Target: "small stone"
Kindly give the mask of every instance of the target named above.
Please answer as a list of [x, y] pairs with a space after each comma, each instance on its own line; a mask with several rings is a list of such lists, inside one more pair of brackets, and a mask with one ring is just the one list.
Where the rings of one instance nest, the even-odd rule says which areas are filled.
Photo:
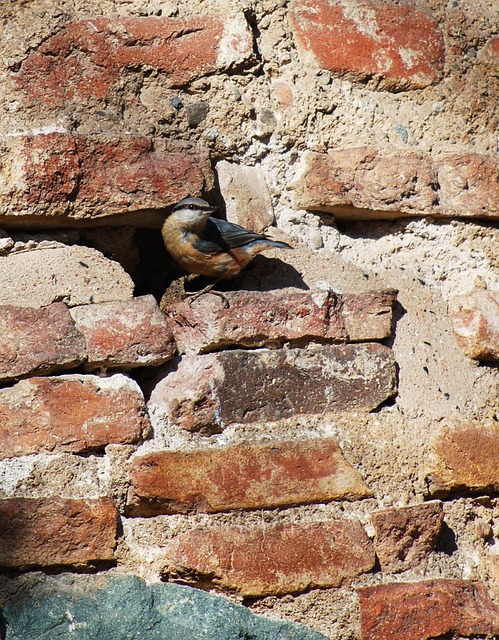
[[466, 356], [477, 360], [490, 361], [499, 361], [499, 290], [494, 291], [486, 290], [476, 290], [469, 293], [452, 297], [449, 301], [448, 310], [457, 341]]
[[203, 122], [206, 118], [209, 112], [209, 104], [203, 100], [199, 102], [193, 103], [187, 105], [186, 110], [188, 126], [193, 128], [197, 126]]
[[371, 519], [375, 532], [375, 549], [383, 571], [387, 573], [394, 573], [411, 569], [422, 570], [424, 563], [434, 549], [441, 530], [443, 518], [443, 511], [441, 501], [432, 501], [423, 504], [399, 508], [380, 510], [371, 513]]

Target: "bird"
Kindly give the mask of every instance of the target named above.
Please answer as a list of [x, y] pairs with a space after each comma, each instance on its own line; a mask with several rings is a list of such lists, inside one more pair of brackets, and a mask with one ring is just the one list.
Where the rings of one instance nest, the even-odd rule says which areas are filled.
[[229, 306], [226, 296], [213, 288], [220, 280], [230, 279], [238, 275], [242, 269], [248, 265], [256, 255], [271, 248], [293, 249], [290, 245], [284, 242], [272, 240], [264, 235], [253, 232], [243, 227], [211, 216], [218, 210], [200, 197], [187, 197], [176, 204], [162, 226], [162, 235], [165, 246], [172, 259], [182, 268], [189, 273], [215, 278], [214, 282], [200, 291], [190, 294], [191, 302], [200, 295], [210, 291], [224, 299], [226, 307]]

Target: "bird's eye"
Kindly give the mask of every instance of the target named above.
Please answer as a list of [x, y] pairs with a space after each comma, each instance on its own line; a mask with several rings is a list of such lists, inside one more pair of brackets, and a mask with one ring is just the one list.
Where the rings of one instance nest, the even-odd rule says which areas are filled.
[[191, 210], [194, 210], [195, 209], [195, 205], [193, 204], [189, 204], [188, 208]]

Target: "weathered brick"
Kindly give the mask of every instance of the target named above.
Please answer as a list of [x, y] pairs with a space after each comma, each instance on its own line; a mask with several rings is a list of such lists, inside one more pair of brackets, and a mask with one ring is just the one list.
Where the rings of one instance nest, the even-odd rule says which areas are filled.
[[173, 357], [175, 346], [173, 335], [153, 296], [148, 295], [121, 302], [88, 305], [72, 308], [71, 313], [77, 327], [85, 337], [87, 344], [88, 360], [85, 366], [89, 369], [128, 369], [141, 366], [162, 364]]
[[360, 148], [335, 150], [326, 154], [311, 152], [304, 152], [298, 174], [289, 186], [293, 191], [293, 207], [331, 212], [340, 217], [394, 217], [404, 213], [412, 214], [425, 212], [432, 209], [436, 196], [432, 186], [435, 176], [430, 161], [421, 154], [413, 152], [382, 157], [375, 148]]
[[371, 519], [375, 532], [375, 550], [383, 571], [393, 573], [412, 569], [421, 569], [423, 564], [434, 549], [441, 529], [443, 518], [442, 504], [438, 501], [433, 501], [417, 505], [376, 511], [371, 513]]
[[436, 210], [446, 215], [460, 216], [499, 217], [499, 158], [475, 153], [465, 153], [463, 154], [450, 154], [443, 156], [435, 162], [437, 171], [439, 204]]
[[106, 98], [124, 70], [145, 66], [159, 70], [167, 79], [170, 86], [180, 86], [202, 75], [242, 63], [252, 57], [252, 40], [251, 33], [242, 15], [228, 19], [219, 14], [194, 16], [188, 19], [164, 17], [119, 18], [109, 19], [98, 17], [67, 25], [28, 55], [14, 79], [30, 101], [61, 107], [69, 101]]
[[77, 330], [66, 305], [58, 302], [45, 307], [40, 308], [0, 306], [0, 381], [10, 381], [27, 375], [44, 374], [73, 367], [78, 365], [86, 358], [86, 347], [83, 335]]
[[221, 349], [230, 345], [250, 347], [262, 346], [307, 338], [316, 338], [346, 341], [347, 335], [340, 312], [336, 296], [324, 292], [308, 293], [241, 291], [225, 293], [230, 306], [226, 309], [218, 297], [207, 295], [201, 296], [192, 304], [187, 300], [163, 307], [181, 353], [201, 353]]
[[350, 149], [339, 149], [326, 153], [304, 152], [298, 172], [288, 187], [293, 191], [293, 206], [297, 209], [315, 210], [333, 213], [338, 218], [364, 219], [422, 215], [495, 218], [499, 216], [499, 165], [495, 157], [476, 154], [443, 154], [434, 158], [424, 153], [392, 151], [380, 152], [377, 148], [362, 147]]
[[357, 520], [335, 520], [314, 523], [229, 526], [195, 529], [179, 535], [167, 548], [167, 563], [164, 574], [174, 580], [189, 581], [199, 586], [215, 587], [236, 592], [242, 596], [255, 597], [301, 592], [312, 587], [327, 587], [338, 586], [343, 580], [371, 570], [375, 561], [373, 548], [364, 530]]
[[429, 489], [433, 495], [442, 496], [455, 491], [471, 493], [486, 493], [499, 491], [499, 425], [495, 422], [486, 425], [477, 423], [463, 424], [453, 427], [446, 427], [441, 430], [436, 439], [428, 471]]
[[107, 378], [81, 375], [67, 375], [24, 380], [9, 388], [0, 390], [0, 459], [48, 451], [86, 452], [102, 449], [109, 443], [124, 444], [138, 441], [148, 432], [149, 422], [145, 414], [144, 398], [137, 384], [120, 373]]
[[[192, 152], [143, 136], [129, 135], [115, 138], [57, 133], [11, 136], [1, 141], [0, 146], [4, 158], [0, 173], [0, 199], [1, 211], [0, 220], [13, 224], [61, 225], [61, 219], [82, 220], [120, 215], [132, 212], [162, 209], [189, 195], [200, 194], [204, 187], [212, 183], [212, 171], [202, 151]], [[142, 223], [143, 216], [135, 222]]]
[[476, 290], [469, 293], [452, 297], [449, 301], [448, 310], [456, 338], [464, 353], [467, 357], [479, 360], [492, 361], [499, 361], [499, 291]]
[[361, 294], [336, 294], [324, 292], [293, 293], [285, 291], [239, 291], [225, 293], [230, 307], [225, 308], [218, 297], [206, 295], [200, 297], [194, 302], [186, 301], [162, 304], [181, 353], [201, 353], [220, 349], [230, 345], [253, 347], [282, 343], [295, 340], [325, 340], [338, 341], [379, 340], [391, 336], [392, 310], [396, 295], [396, 291], [388, 290]]
[[397, 291], [393, 289], [366, 292], [361, 294], [338, 294], [342, 317], [349, 341], [353, 342], [358, 341], [382, 340], [390, 337], [392, 333], [393, 309], [396, 301]]
[[189, 431], [218, 431], [231, 423], [247, 423], [293, 417], [297, 414], [318, 413], [353, 410], [369, 412], [395, 393], [395, 363], [390, 348], [374, 343], [355, 345], [323, 346], [307, 349], [288, 349], [251, 351], [235, 350], [197, 356], [187, 356], [176, 362], [174, 368], [153, 390], [148, 406], [156, 421], [177, 425]]
[[412, 5], [397, 6], [390, 3], [376, 1], [302, 0], [293, 0], [290, 7], [290, 19], [297, 47], [303, 62], [312, 66], [328, 69], [338, 74], [361, 80], [376, 78], [379, 88], [394, 91], [423, 88], [439, 81], [442, 77], [444, 56], [443, 38], [438, 24], [434, 18]]
[[44, 306], [60, 300], [69, 306], [132, 298], [134, 286], [132, 279], [117, 262], [107, 259], [98, 251], [92, 248], [75, 245], [69, 246], [57, 245], [51, 246], [39, 246], [33, 249], [8, 254], [0, 257], [0, 305], [33, 306]]
[[265, 444], [245, 444], [222, 448], [191, 451], [159, 451], [140, 456], [134, 459], [132, 467], [132, 488], [128, 504], [128, 513], [135, 515], [147, 515], [160, 513], [215, 512], [236, 509], [250, 509], [319, 502], [341, 499], [358, 499], [373, 495], [356, 470], [345, 460], [336, 441], [331, 439], [311, 440]]
[[390, 584], [358, 589], [360, 600], [362, 635], [362, 640], [426, 640], [451, 635], [470, 637], [499, 633], [499, 607], [492, 602], [482, 583], [463, 580], [432, 580], [423, 582]]
[[52, 497], [47, 499], [21, 498], [0, 500], [0, 565], [4, 567], [23, 567], [85, 564], [112, 559], [117, 535], [117, 513], [113, 500], [106, 498], [80, 500]]

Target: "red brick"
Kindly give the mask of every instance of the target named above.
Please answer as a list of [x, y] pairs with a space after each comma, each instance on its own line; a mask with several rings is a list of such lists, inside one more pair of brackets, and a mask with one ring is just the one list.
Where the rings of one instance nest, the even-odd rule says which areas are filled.
[[88, 360], [85, 366], [89, 369], [130, 369], [135, 367], [159, 365], [171, 359], [175, 350], [174, 337], [153, 296], [143, 296], [128, 301], [86, 305], [71, 309], [71, 314], [77, 327], [85, 337], [87, 344]]
[[234, 345], [253, 347], [282, 343], [290, 341], [315, 339], [336, 341], [385, 339], [391, 335], [392, 309], [397, 292], [389, 291], [339, 295], [322, 292], [292, 293], [284, 291], [247, 291], [227, 292], [229, 307], [225, 309], [219, 297], [204, 295], [191, 304], [187, 301], [172, 303], [164, 302], [162, 306], [181, 353], [203, 353]]
[[[14, 136], [3, 140], [2, 147], [6, 179], [0, 186], [1, 221], [20, 224], [61, 225], [60, 218], [83, 220], [120, 215], [132, 212], [162, 209], [191, 194], [200, 194], [205, 186], [211, 185], [212, 171], [203, 152], [189, 152], [179, 147], [142, 136], [126, 136], [115, 138], [76, 136], [64, 133], [50, 133], [27, 136]], [[136, 222], [143, 223], [142, 217]]]
[[157, 424], [176, 425], [190, 431], [217, 432], [232, 423], [249, 423], [287, 418], [300, 414], [312, 414], [352, 410], [369, 412], [395, 393], [395, 363], [390, 348], [374, 343], [365, 344], [336, 346], [317, 346], [313, 348], [247, 351], [237, 350], [182, 358], [165, 378], [158, 383], [152, 393], [148, 407]]
[[438, 501], [433, 501], [417, 505], [376, 511], [371, 513], [371, 519], [375, 532], [375, 550], [383, 571], [393, 573], [410, 569], [423, 570], [424, 564], [435, 547], [441, 529], [443, 518], [442, 504]]
[[318, 502], [342, 499], [353, 500], [373, 495], [358, 473], [344, 458], [336, 441], [331, 439], [312, 440], [263, 444], [245, 444], [222, 448], [191, 451], [160, 451], [140, 456], [134, 459], [132, 467], [132, 489], [128, 503], [128, 513], [135, 515], [148, 515], [161, 513], [214, 512], [236, 509], [251, 509]]
[[76, 328], [66, 305], [62, 303], [54, 303], [48, 306], [36, 309], [28, 307], [0, 306], [0, 381], [9, 381], [29, 375], [44, 374], [77, 366], [86, 358], [86, 347], [84, 337]]
[[340, 341], [346, 341], [347, 335], [340, 313], [336, 297], [323, 292], [308, 293], [238, 291], [226, 292], [229, 308], [224, 308], [222, 301], [217, 296], [203, 295], [191, 304], [186, 301], [163, 307], [181, 353], [202, 353], [224, 348], [230, 345], [253, 347], [275, 344], [306, 338], [327, 338]]
[[0, 500], [0, 566], [22, 568], [20, 567], [66, 565], [78, 565], [113, 559], [117, 530], [117, 512], [113, 501], [108, 498], [82, 500], [66, 499], [53, 497], [36, 499], [32, 498], [21, 498]]
[[143, 396], [137, 383], [119, 374], [108, 378], [100, 378], [96, 376], [70, 375], [23, 380], [9, 389], [0, 390], [0, 459], [32, 454], [44, 451], [82, 452], [100, 450], [110, 443], [121, 444], [137, 442], [148, 432], [149, 422], [146, 416]]
[[172, 580], [179, 580], [210, 588], [215, 587], [235, 592], [246, 597], [257, 597], [301, 592], [309, 588], [339, 586], [344, 579], [351, 578], [373, 569], [375, 558], [371, 543], [359, 522], [352, 520], [336, 520], [327, 522], [268, 524], [194, 529], [178, 536], [167, 548], [167, 564], [164, 574]]
[[448, 310], [456, 338], [465, 355], [470, 358], [487, 361], [499, 361], [499, 291], [477, 290], [461, 295], [455, 296], [449, 300]]
[[470, 493], [494, 493], [499, 491], [499, 426], [496, 421], [489, 424], [472, 423], [443, 428], [439, 433], [433, 447], [433, 453], [429, 466], [428, 478], [430, 491], [433, 495], [444, 496], [451, 492]]
[[302, 61], [315, 67], [325, 68], [341, 75], [346, 75], [363, 81], [375, 77], [380, 88], [392, 91], [423, 88], [439, 81], [442, 77], [444, 57], [443, 38], [439, 27], [434, 18], [412, 5], [398, 6], [390, 3], [373, 0], [356, 1], [348, 0], [341, 2], [337, 0], [293, 0], [290, 6], [290, 18], [295, 39]]
[[499, 607], [493, 603], [487, 593], [483, 584], [464, 580], [432, 580], [423, 582], [390, 584], [359, 589], [361, 614], [362, 640], [427, 640], [449, 634], [467, 637], [499, 633]]
[[477, 154], [444, 154], [434, 157], [427, 154], [394, 150], [380, 152], [377, 148], [361, 147], [350, 149], [340, 149], [326, 153], [304, 152], [298, 173], [288, 187], [293, 191], [293, 206], [297, 209], [317, 210], [332, 213], [339, 218], [367, 219], [422, 215], [497, 218], [499, 214], [499, 163], [494, 157]]
[[432, 186], [436, 178], [434, 170], [429, 159], [418, 153], [410, 152], [381, 156], [377, 149], [363, 147], [359, 148], [335, 150], [326, 154], [311, 152], [306, 152], [303, 157], [300, 170], [290, 187], [293, 191], [293, 207], [330, 212], [340, 218], [372, 218], [397, 217], [401, 214], [419, 215], [432, 210], [436, 197]]
[[382, 340], [390, 337], [392, 333], [393, 309], [398, 291], [391, 289], [386, 290], [365, 292], [361, 294], [339, 294], [341, 313], [348, 337], [349, 342], [359, 341]]
[[249, 30], [241, 17], [238, 23], [227, 21], [219, 14], [209, 15], [199, 15], [188, 19], [164, 17], [122, 18], [107, 19], [98, 17], [67, 25], [29, 54], [15, 78], [18, 85], [31, 101], [52, 106], [64, 106], [69, 101], [106, 98], [124, 70], [145, 67], [157, 69], [167, 77], [169, 86], [180, 86], [202, 75], [227, 68], [250, 58], [252, 53], [252, 41]]

